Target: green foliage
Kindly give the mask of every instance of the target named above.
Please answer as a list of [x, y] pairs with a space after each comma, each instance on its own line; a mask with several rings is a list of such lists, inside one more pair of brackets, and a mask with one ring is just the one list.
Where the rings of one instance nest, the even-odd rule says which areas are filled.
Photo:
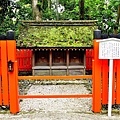
[[56, 27], [50, 27], [46, 26], [48, 27], [30, 27], [27, 29], [21, 29], [25, 31], [22, 31], [21, 33], [18, 40], [17, 41], [17, 45], [20, 46], [38, 46], [38, 47], [42, 46], [46, 47], [45, 46], [49, 47], [50, 46], [54, 47], [54, 46], [58, 47], [62, 46], [63, 47], [68, 47], [72, 46], [75, 47], [86, 46], [90, 46], [92, 45], [93, 35], [93, 31], [97, 28], [95, 27], [81, 27], [77, 26]]
[[[105, 0], [85, 0], [85, 12], [84, 19], [87, 20], [89, 19], [94, 20], [98, 20], [98, 22], [97, 24], [100, 30], [101, 28], [102, 32], [113, 33], [114, 28], [118, 27], [118, 31], [120, 32], [120, 28], [116, 23], [117, 13], [118, 5], [120, 5], [120, 1], [118, 0], [109, 0], [109, 3], [106, 3]], [[2, 34], [6, 33], [7, 30], [12, 29], [16, 32], [16, 36], [17, 38], [20, 33], [19, 30], [20, 29], [21, 21], [22, 20], [28, 20], [33, 19], [32, 16], [32, 0], [21, 0], [16, 3], [12, 2], [12, 6], [8, 0], [1, 0], [0, 3], [0, 34]], [[62, 20], [67, 20], [71, 19], [73, 20], [77, 20], [80, 18], [79, 13], [79, 0], [59, 0], [59, 3], [63, 6], [65, 7], [65, 11], [63, 13], [59, 13], [59, 19]], [[57, 16], [56, 12], [53, 9], [49, 8], [48, 7], [48, 0], [39, 0], [38, 7], [41, 7], [42, 11], [42, 19], [45, 20], [47, 19], [52, 20], [56, 20]], [[71, 43], [71, 39], [70, 42], [68, 43]], [[73, 34], [72, 32], [71, 34]], [[62, 40], [62, 37], [61, 38]]]
[[20, 1], [16, 3], [12, 2], [10, 6], [9, 3], [6, 7], [6, 10], [3, 12], [5, 12], [4, 14], [0, 13], [0, 16], [3, 16], [1, 17], [5, 19], [0, 19], [1, 24], [0, 27], [0, 34], [5, 34], [7, 30], [10, 30], [11, 29], [15, 31], [16, 33], [16, 38], [19, 34], [19, 27], [21, 23], [21, 22], [19, 21], [24, 20], [32, 19], [32, 13], [31, 4], [27, 4], [25, 0], [23, 3], [23, 0], [22, 1], [22, 2]]
[[100, 30], [101, 29], [103, 33], [113, 33], [114, 29], [114, 28], [116, 25], [117, 12], [118, 6], [120, 3], [120, 1], [118, 0], [111, 0], [107, 3], [106, 4], [105, 0], [85, 0], [85, 19], [97, 19], [98, 21], [98, 25]]

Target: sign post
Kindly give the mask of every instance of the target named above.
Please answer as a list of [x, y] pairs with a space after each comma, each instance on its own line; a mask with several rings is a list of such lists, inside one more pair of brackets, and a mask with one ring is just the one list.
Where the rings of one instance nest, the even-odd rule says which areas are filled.
[[113, 79], [113, 60], [116, 59], [120, 59], [120, 39], [114, 38], [110, 38], [106, 39], [99, 40], [96, 42], [99, 42], [99, 59], [109, 59], [109, 87], [108, 102], [108, 114], [109, 118], [111, 116], [112, 106], [112, 89], [113, 81], [112, 83]]

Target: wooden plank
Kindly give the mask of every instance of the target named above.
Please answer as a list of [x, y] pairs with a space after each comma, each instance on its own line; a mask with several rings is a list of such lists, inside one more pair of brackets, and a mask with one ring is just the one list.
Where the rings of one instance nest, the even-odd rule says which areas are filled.
[[96, 113], [101, 111], [101, 61], [98, 57], [99, 51], [98, 47], [99, 49], [99, 44], [100, 43], [96, 42], [96, 40], [94, 40], [94, 69], [93, 67], [94, 71], [93, 84], [93, 95], [94, 93], [93, 98], [93, 112], [95, 112]]
[[28, 51], [28, 71], [31, 71], [32, 69], [32, 60], [31, 62], [32, 56], [32, 52], [29, 48]]
[[24, 55], [24, 49], [20, 51], [20, 67], [21, 71], [23, 71], [23, 67]]
[[86, 49], [86, 70], [88, 70], [88, 49]]
[[30, 48], [30, 66], [29, 70], [31, 71], [32, 69], [32, 56], [33, 52]]
[[51, 71], [52, 63], [52, 50], [50, 48], [49, 60], [50, 71], [50, 75], [52, 75], [52, 69]]
[[89, 64], [90, 62], [90, 70], [92, 70], [92, 65], [93, 53], [93, 49], [89, 49], [91, 50], [91, 55], [90, 60]]
[[117, 73], [116, 76], [117, 74], [116, 79], [116, 104], [120, 104], [120, 60], [116, 60], [117, 64]]
[[6, 41], [4, 40], [2, 41], [1, 39], [1, 66], [2, 70], [1, 68], [2, 82], [2, 86], [3, 100], [3, 105], [8, 106], [9, 106], [8, 90], [8, 77], [7, 70], [8, 72], [7, 61], [7, 52]]
[[8, 72], [9, 82], [9, 92], [10, 106], [10, 112], [14, 114], [17, 114], [15, 113], [19, 112], [18, 105], [19, 105], [18, 100], [18, 89], [17, 91], [18, 87], [17, 72], [16, 74], [17, 69], [16, 54], [16, 41], [14, 40], [7, 40], [7, 47], [8, 57], [8, 61], [10, 61], [10, 60], [14, 63], [13, 66], [14, 69], [11, 73], [10, 71]]
[[108, 72], [109, 71], [108, 64], [108, 60], [102, 60], [102, 104], [108, 104]]
[[66, 95], [68, 94], [64, 95], [19, 95], [18, 98], [88, 98], [92, 97], [92, 94], [80, 94], [82, 95], [78, 94]]
[[18, 66], [18, 70], [20, 71], [20, 66], [19, 68], [20, 64], [20, 50], [18, 49], [16, 49], [16, 54]]
[[69, 49], [67, 49], [66, 52], [66, 62], [67, 70], [67, 74], [65, 75], [69, 75], [69, 67], [68, 69], [69, 63]]
[[[35, 51], [32, 51], [32, 67], [36, 66], [35, 65]], [[35, 72], [33, 68], [32, 71], [32, 75], [35, 75]]]
[[84, 76], [86, 72], [85, 73], [86, 69], [86, 66], [85, 68], [86, 64], [86, 53], [84, 49], [84, 56], [83, 60], [84, 58], [83, 62], [84, 60], [83, 66], [84, 64], [84, 71], [83, 69], [84, 73], [83, 72]]
[[52, 80], [55, 79], [53, 80], [61, 79], [62, 81], [62, 79], [66, 80], [73, 79], [83, 79], [87, 78], [85, 79], [89, 78], [92, 79], [92, 75], [76, 75], [74, 76], [18, 76], [18, 79], [21, 80], [21, 79], [26, 80], [30, 79], [33, 80], [38, 80], [43, 79], [41, 80], [48, 79], [50, 80], [51, 78]]

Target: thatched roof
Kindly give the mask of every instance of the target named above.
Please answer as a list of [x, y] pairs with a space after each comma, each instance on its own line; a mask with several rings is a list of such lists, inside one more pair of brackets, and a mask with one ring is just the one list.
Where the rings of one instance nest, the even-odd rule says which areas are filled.
[[91, 46], [92, 44], [93, 36], [93, 32], [96, 28], [97, 30], [96, 21], [91, 20], [85, 21], [81, 20], [79, 21], [21, 21], [23, 22], [23, 26], [21, 28], [21, 33], [17, 41], [17, 45], [19, 46], [23, 46], [36, 47], [34, 46], [41, 47], [72, 47]]

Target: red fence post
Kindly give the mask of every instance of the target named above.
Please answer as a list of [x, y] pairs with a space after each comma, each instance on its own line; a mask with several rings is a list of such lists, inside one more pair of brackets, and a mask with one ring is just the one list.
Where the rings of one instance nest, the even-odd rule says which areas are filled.
[[96, 40], [101, 38], [101, 31], [100, 30], [96, 30], [95, 32], [94, 30], [94, 57], [93, 62], [94, 60], [94, 64], [93, 73], [94, 71], [93, 76], [94, 74], [93, 79], [93, 109], [92, 107], [93, 111], [94, 112], [96, 113], [101, 111], [101, 60], [99, 58], [99, 44], [100, 43], [96, 42]]
[[117, 64], [117, 68], [116, 81], [116, 104], [120, 104], [120, 60], [116, 60]]
[[109, 72], [108, 64], [108, 60], [102, 60], [102, 104], [105, 104], [103, 105], [108, 104], [108, 70]]
[[18, 81], [17, 79], [18, 73], [16, 72], [17, 68], [16, 53], [16, 41], [14, 39], [14, 32], [10, 30], [10, 31], [7, 32], [7, 44], [8, 60], [8, 70], [9, 84], [9, 88], [10, 104], [10, 112], [13, 114], [17, 114], [15, 113], [19, 112], [19, 108], [18, 93]]
[[7, 51], [6, 42], [6, 38], [4, 35], [2, 40], [0, 40], [1, 44], [1, 70], [2, 82], [1, 86], [2, 84], [2, 96], [1, 96], [3, 99], [3, 105], [8, 106], [9, 106], [9, 102], [8, 89], [8, 82], [7, 67]]

